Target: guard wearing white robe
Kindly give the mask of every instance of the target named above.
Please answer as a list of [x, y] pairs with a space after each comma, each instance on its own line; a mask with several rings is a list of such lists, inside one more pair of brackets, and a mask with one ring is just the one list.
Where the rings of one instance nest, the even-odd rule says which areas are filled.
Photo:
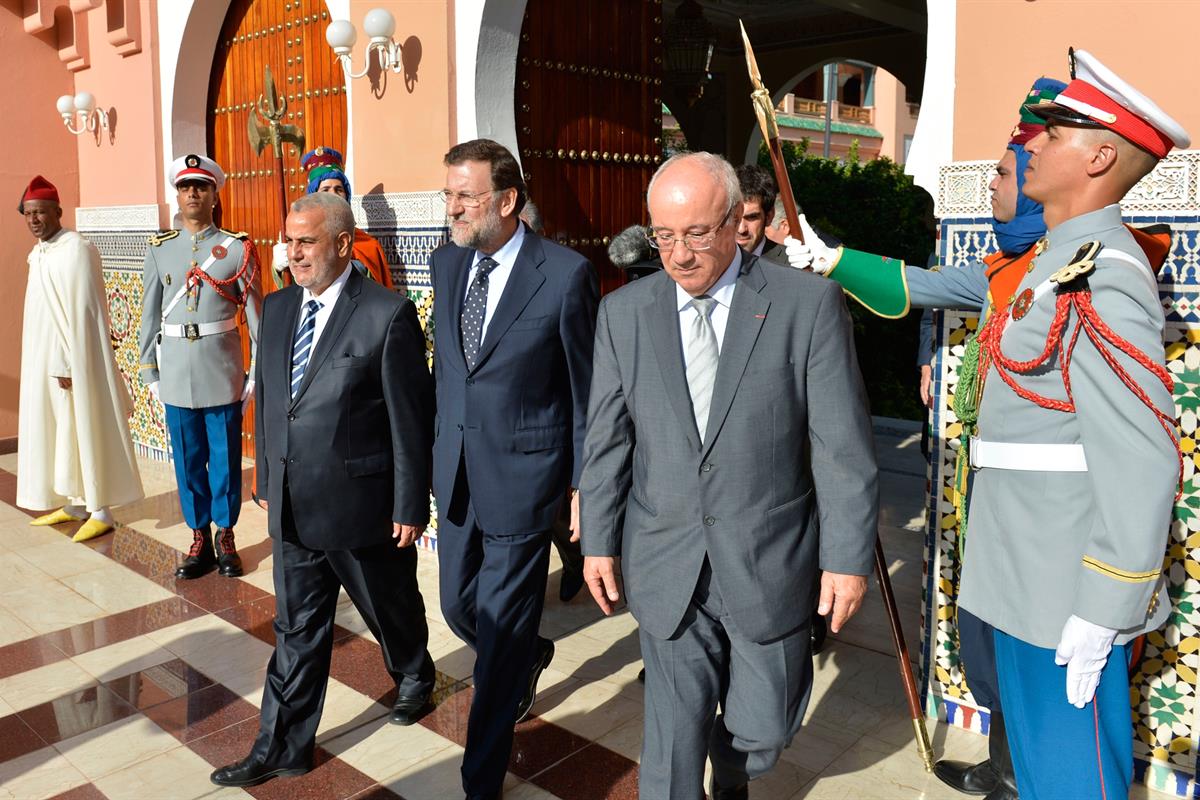
[[97, 248], [77, 233], [61, 228], [57, 191], [38, 175], [22, 197], [21, 210], [32, 233], [40, 239], [28, 256], [29, 268], [23, 320], [18, 452], [17, 505], [32, 509], [61, 508], [32, 522], [37, 526], [88, 518], [73, 538], [79, 542], [112, 530], [111, 506], [131, 503], [144, 497], [127, 421], [133, 408], [128, 388], [117, 368], [111, 343], [108, 310]]

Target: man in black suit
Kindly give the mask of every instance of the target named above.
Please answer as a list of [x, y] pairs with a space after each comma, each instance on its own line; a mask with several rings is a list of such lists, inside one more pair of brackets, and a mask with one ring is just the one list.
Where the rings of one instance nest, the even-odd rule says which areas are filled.
[[433, 489], [437, 500], [441, 606], [447, 625], [476, 652], [473, 698], [462, 770], [464, 790], [470, 799], [500, 796], [516, 723], [526, 716], [534, 700], [537, 678], [553, 657], [553, 642], [538, 636], [547, 572], [551, 526], [569, 495], [573, 530], [578, 530], [578, 506], [573, 494], [581, 469], [598, 291], [596, 273], [585, 257], [534, 234], [517, 219], [526, 199], [520, 167], [508, 149], [487, 139], [455, 145], [446, 156], [447, 182], [444, 193], [453, 241], [432, 254], [437, 415], [435, 429]]
[[334, 193], [315, 193], [293, 202], [286, 224], [289, 262], [295, 285], [269, 295], [263, 307], [256, 381], [257, 497], [266, 499], [274, 565], [276, 649], [268, 665], [258, 735], [247, 758], [213, 772], [212, 782], [226, 786], [252, 786], [278, 776], [300, 775], [311, 769], [313, 750], [328, 678], [339, 589], [344, 587], [377, 641], [399, 692], [389, 721], [407, 726], [430, 710], [435, 673], [427, 648], [428, 631], [417, 581], [414, 542], [428, 524], [432, 384], [425, 360], [424, 338], [411, 301], [365, 279], [350, 264], [355, 225], [349, 205]]

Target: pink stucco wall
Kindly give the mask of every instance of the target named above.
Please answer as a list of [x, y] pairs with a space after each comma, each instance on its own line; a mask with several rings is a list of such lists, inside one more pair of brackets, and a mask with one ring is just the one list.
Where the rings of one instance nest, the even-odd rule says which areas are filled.
[[105, 8], [89, 11], [90, 67], [75, 74], [75, 91], [89, 91], [95, 95], [98, 105], [111, 113], [113, 120], [112, 136], [103, 136], [99, 142], [88, 136], [78, 136], [80, 205], [88, 207], [150, 204], [163, 202], [161, 136], [157, 133], [160, 103], [156, 83], [156, 41], [152, 33], [155, 29], [153, 3], [141, 2], [136, 5], [141, 16], [142, 51], [125, 57], [109, 44], [103, 19]]
[[448, 68], [452, 23], [447, 0], [351, 0], [350, 18], [360, 32], [354, 55], [354, 68], [361, 71], [363, 65], [362, 52], [367, 39], [362, 30], [362, 20], [369, 9], [378, 7], [390, 10], [398, 23], [393, 39], [403, 43], [412, 36], [419, 40], [421, 55], [411, 93], [407, 88], [402, 75], [387, 73], [382, 96], [376, 96], [369, 77], [354, 80], [352, 87], [353, 183], [356, 193], [363, 194], [376, 189], [386, 192], [426, 191], [441, 188], [444, 182], [443, 156], [451, 144], [452, 120], [448, 110], [454, 108]]
[[1068, 80], [1067, 46], [1087, 50], [1158, 103], [1196, 137], [1200, 137], [1200, 103], [1196, 102], [1194, 79], [1200, 72], [1200, 48], [1196, 48], [1196, 32], [1200, 25], [1200, 3], [1175, 0], [1003, 0], [957, 3], [957, 33], [953, 160], [997, 158], [1017, 117], [1018, 105], [1033, 80], [1041, 74]]
[[6, 155], [0, 162], [0, 281], [7, 313], [0, 315], [0, 440], [17, 435], [18, 392], [22, 311], [27, 269], [26, 257], [34, 242], [16, 208], [22, 192], [34, 174], [40, 173], [57, 185], [65, 212], [64, 223], [74, 225], [74, 209], [78, 204], [79, 176], [75, 138], [66, 132], [55, 109], [55, 101], [61, 94], [74, 93], [72, 76], [59, 59], [54, 34], [29, 35], [24, 32], [19, 14], [7, 3], [0, 3], [0, 52], [4, 52], [4, 100], [7, 113], [0, 129], [0, 151]]

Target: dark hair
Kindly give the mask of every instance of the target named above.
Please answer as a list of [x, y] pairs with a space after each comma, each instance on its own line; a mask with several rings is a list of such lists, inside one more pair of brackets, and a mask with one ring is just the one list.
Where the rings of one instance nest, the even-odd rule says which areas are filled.
[[476, 161], [488, 163], [491, 168], [492, 189], [496, 192], [514, 188], [518, 194], [514, 211], [515, 215], [520, 213], [526, 203], [526, 189], [520, 166], [510, 151], [502, 145], [489, 139], [476, 139], [455, 145], [445, 156], [443, 163], [447, 166], [456, 166], [468, 161]]
[[778, 191], [777, 183], [771, 172], [761, 166], [749, 164], [745, 164], [735, 168], [744, 201], [748, 202], [758, 200], [764, 212], [768, 214], [774, 209]]

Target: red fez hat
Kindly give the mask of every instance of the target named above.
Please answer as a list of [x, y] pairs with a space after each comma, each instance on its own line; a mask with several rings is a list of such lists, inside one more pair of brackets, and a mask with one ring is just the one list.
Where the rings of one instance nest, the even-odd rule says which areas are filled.
[[32, 200], [48, 200], [56, 203], [61, 202], [56, 187], [42, 176], [37, 174], [31, 181], [23, 193], [18, 209], [20, 213], [24, 213], [23, 208], [24, 202]]

